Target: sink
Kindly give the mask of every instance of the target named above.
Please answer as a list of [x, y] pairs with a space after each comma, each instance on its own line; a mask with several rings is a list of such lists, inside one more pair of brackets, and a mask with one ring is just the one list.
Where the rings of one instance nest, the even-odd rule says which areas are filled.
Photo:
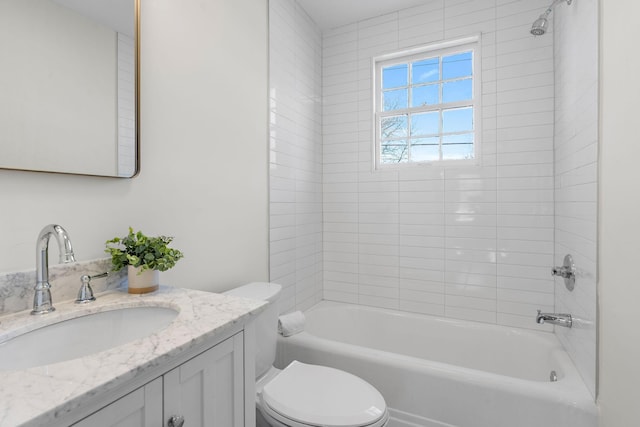
[[129, 307], [85, 315], [62, 321], [24, 333], [0, 344], [0, 371], [25, 369], [69, 360], [107, 350], [150, 335], [167, 327], [177, 315], [178, 311], [168, 308], [155, 306], [153, 307]]

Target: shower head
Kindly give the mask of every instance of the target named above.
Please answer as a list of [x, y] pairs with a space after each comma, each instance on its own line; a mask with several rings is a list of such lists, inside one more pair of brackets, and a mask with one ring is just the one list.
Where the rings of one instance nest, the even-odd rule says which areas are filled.
[[530, 32], [535, 36], [540, 36], [546, 33], [546, 32], [548, 28], [548, 21], [547, 16], [549, 16], [544, 14], [539, 16], [539, 18], [535, 20], [531, 28]]
[[554, 7], [559, 3], [564, 1], [570, 6], [573, 0], [554, 0], [552, 4], [546, 9], [544, 13], [540, 15], [538, 19], [536, 19], [532, 25], [530, 32], [535, 36], [540, 36], [546, 33], [549, 27], [548, 18], [552, 12]]

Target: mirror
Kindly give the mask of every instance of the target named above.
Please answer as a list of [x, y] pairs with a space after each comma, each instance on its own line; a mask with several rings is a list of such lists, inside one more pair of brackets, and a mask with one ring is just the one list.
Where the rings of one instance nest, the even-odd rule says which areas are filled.
[[138, 173], [139, 59], [139, 0], [0, 0], [0, 168], [115, 177], [133, 177]]

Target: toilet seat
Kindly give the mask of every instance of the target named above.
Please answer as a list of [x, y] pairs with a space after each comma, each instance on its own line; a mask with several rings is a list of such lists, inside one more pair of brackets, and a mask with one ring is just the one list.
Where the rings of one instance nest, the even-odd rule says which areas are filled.
[[377, 389], [357, 376], [329, 367], [305, 364], [295, 361], [262, 387], [260, 395], [260, 405], [263, 413], [283, 424], [292, 427], [380, 427], [386, 425], [388, 414], [384, 399]]

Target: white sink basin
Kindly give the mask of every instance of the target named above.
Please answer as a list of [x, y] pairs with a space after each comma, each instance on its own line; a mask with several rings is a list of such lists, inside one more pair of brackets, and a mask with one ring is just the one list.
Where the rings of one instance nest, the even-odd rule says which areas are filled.
[[25, 333], [0, 344], [0, 371], [24, 369], [70, 360], [116, 347], [146, 336], [163, 329], [177, 316], [178, 312], [172, 309], [163, 307], [130, 307], [86, 315], [56, 323]]

